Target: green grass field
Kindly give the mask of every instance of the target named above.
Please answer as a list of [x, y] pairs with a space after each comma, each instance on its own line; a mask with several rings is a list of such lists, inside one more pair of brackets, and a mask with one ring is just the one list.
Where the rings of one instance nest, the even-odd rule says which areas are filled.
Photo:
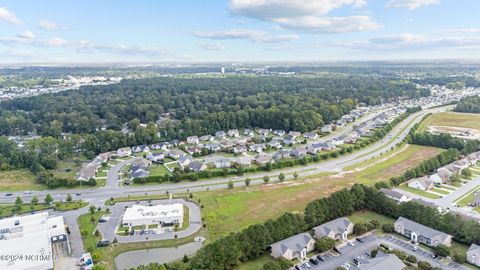
[[165, 167], [163, 164], [156, 164], [154, 163], [148, 167], [150, 175], [151, 176], [161, 176], [166, 174], [170, 174], [170, 173]]
[[71, 159], [63, 160], [58, 163], [57, 169], [51, 171], [55, 177], [59, 178], [70, 179], [74, 179], [76, 174], [81, 168], [83, 163], [90, 161], [83, 155], [82, 156], [78, 156]]
[[440, 196], [420, 190], [408, 187], [406, 183], [399, 185], [398, 188], [411, 193], [414, 194], [429, 198], [433, 199], [437, 199], [441, 197]]
[[271, 261], [273, 261], [273, 258], [267, 254], [264, 255], [254, 260], [246, 262], [232, 269], [237, 270], [259, 270], [263, 269], [263, 265], [268, 262]]
[[4, 171], [0, 172], [0, 191], [11, 191], [34, 190], [39, 190], [46, 189], [46, 186], [41, 185], [36, 183], [36, 176], [27, 169], [17, 169], [15, 170]]
[[380, 222], [380, 224], [392, 224], [396, 221], [393, 218], [370, 211], [358, 211], [348, 217], [352, 223], [367, 223], [371, 221], [372, 220], [376, 220]]
[[450, 192], [437, 188], [433, 188], [432, 191], [438, 193], [446, 195], [448, 195]]
[[460, 207], [464, 207], [466, 206], [474, 200], [474, 193], [479, 190], [480, 190], [480, 187], [477, 187], [467, 193], [458, 200], [456, 202], [459, 206]]
[[419, 130], [425, 130], [429, 126], [449, 126], [456, 127], [471, 128], [475, 129], [480, 130], [480, 114], [459, 113], [451, 112], [444, 112], [433, 114], [421, 123]]

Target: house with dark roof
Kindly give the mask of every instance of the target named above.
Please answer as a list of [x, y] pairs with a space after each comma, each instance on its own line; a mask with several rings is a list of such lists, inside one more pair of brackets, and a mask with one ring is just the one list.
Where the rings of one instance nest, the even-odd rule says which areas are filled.
[[274, 135], [281, 136], [285, 135], [285, 131], [283, 130], [274, 130], [273, 133]]
[[399, 217], [394, 224], [394, 231], [408, 238], [412, 241], [422, 243], [428, 246], [433, 247], [443, 244], [447, 246], [451, 246], [452, 236], [448, 234], [442, 232], [418, 223], [402, 217]]
[[348, 235], [352, 233], [354, 225], [349, 219], [344, 217], [345, 218], [339, 218], [328, 222], [313, 228], [314, 232], [315, 238], [320, 239], [324, 237], [328, 237], [333, 239], [343, 241], [347, 240]]
[[473, 265], [480, 267], [480, 246], [477, 245], [473, 243], [467, 251], [467, 259], [466, 257], [467, 262]]
[[309, 233], [301, 233], [288, 238], [275, 243], [269, 246], [270, 251], [270, 255], [274, 258], [278, 258], [282, 257], [288, 260], [292, 260], [297, 258], [302, 260], [306, 258], [307, 254], [308, 253], [314, 250], [315, 241]]

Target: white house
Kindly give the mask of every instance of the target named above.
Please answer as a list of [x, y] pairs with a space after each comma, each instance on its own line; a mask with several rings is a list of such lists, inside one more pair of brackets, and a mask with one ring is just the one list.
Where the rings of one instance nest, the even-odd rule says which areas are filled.
[[198, 137], [199, 136], [189, 136], [191, 137], [187, 137], [187, 143], [190, 144], [198, 144], [200, 141]]
[[408, 183], [408, 187], [425, 191], [432, 189], [434, 185], [433, 186], [433, 182], [427, 177], [426, 176], [419, 178], [410, 180]]
[[131, 148], [129, 147], [122, 147], [124, 148], [119, 148], [117, 151], [117, 156], [120, 157], [127, 157], [131, 155], [132, 153]]

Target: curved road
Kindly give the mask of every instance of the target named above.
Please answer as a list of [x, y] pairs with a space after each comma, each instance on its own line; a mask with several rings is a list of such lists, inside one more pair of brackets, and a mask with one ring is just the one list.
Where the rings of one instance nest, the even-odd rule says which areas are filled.
[[286, 168], [269, 172], [260, 172], [239, 177], [235, 176], [231, 176], [223, 178], [214, 178], [206, 180], [201, 180], [193, 182], [186, 181], [178, 183], [139, 186], [133, 187], [122, 187], [118, 186], [118, 172], [121, 166], [131, 163], [134, 159], [129, 160], [112, 167], [109, 173], [106, 186], [102, 187], [87, 189], [60, 189], [54, 190], [34, 191], [33, 194], [25, 194], [21, 192], [17, 192], [8, 197], [4, 196], [0, 198], [0, 202], [8, 202], [13, 203], [17, 196], [22, 197], [25, 201], [34, 196], [41, 197], [47, 194], [51, 194], [56, 200], [65, 199], [67, 194], [80, 193], [79, 199], [90, 201], [93, 205], [103, 205], [104, 201], [111, 197], [122, 197], [149, 194], [165, 194], [167, 191], [171, 193], [180, 193], [204, 191], [208, 189], [213, 189], [226, 188], [226, 183], [230, 180], [234, 181], [234, 186], [240, 186], [244, 185], [244, 179], [248, 177], [252, 180], [250, 184], [260, 184], [263, 182], [262, 177], [268, 175], [271, 181], [278, 181], [278, 174], [281, 172], [288, 174], [298, 173], [299, 177], [311, 176], [324, 172], [340, 172], [346, 167], [365, 161], [382, 154], [388, 151], [407, 136], [411, 127], [420, 121], [426, 114], [431, 113], [445, 111], [452, 106], [444, 106], [420, 111], [409, 116], [395, 127], [384, 139], [356, 152], [327, 161], [314, 163], [301, 167]]

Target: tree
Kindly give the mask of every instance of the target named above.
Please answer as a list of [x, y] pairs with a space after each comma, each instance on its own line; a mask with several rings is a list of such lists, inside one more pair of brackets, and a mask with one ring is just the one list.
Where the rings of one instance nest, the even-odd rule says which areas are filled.
[[416, 263], [417, 262], [417, 258], [413, 255], [408, 255], [405, 260], [408, 262], [412, 263]]
[[297, 172], [294, 172], [293, 176], [295, 180], [297, 180], [299, 175], [298, 174]]
[[425, 270], [429, 270], [433, 269], [433, 268], [429, 262], [424, 261], [420, 261], [419, 263], [418, 261], [418, 265], [417, 263], [419, 269]]
[[278, 177], [279, 181], [282, 182], [285, 180], [285, 175], [282, 173], [280, 173]]
[[265, 184], [267, 184], [270, 180], [269, 176], [267, 175], [266, 175], [262, 178]]
[[228, 188], [231, 189], [233, 189], [234, 185], [233, 181], [231, 180], [229, 180], [228, 184]]
[[251, 181], [249, 178], [246, 178], [245, 181], [245, 185], [248, 186], [250, 185]]
[[315, 250], [319, 252], [323, 252], [332, 249], [335, 245], [335, 240], [331, 239], [333, 238], [325, 237], [324, 237], [319, 240], [315, 242]]
[[112, 242], [113, 244], [117, 244], [118, 242], [117, 238], [114, 238]]
[[31, 203], [33, 205], [39, 204], [38, 203], [39, 201], [37, 197], [35, 195], [33, 198], [32, 196]]
[[383, 232], [387, 233], [391, 233], [394, 232], [394, 225], [392, 224], [385, 224], [381, 226], [383, 227], [382, 228]]
[[462, 170], [461, 173], [462, 176], [467, 179], [470, 179], [473, 175], [470, 169], [468, 168], [466, 168]]
[[23, 201], [18, 195], [15, 201], [15, 205], [20, 206], [23, 204]]
[[456, 173], [450, 176], [450, 181], [453, 183], [460, 183], [461, 181], [461, 179], [460, 174]]
[[449, 247], [443, 244], [440, 244], [435, 247], [435, 254], [439, 255], [440, 256], [445, 257], [450, 255], [450, 251]]
[[368, 230], [366, 225], [362, 223], [357, 223], [353, 225], [355, 226], [354, 227], [353, 230], [354, 234], [359, 235], [366, 233]]
[[47, 194], [44, 200], [46, 204], [51, 204], [49, 203], [53, 202], [53, 199], [51, 195], [49, 194]]
[[89, 211], [91, 215], [94, 215], [96, 209], [95, 206], [91, 205], [89, 208]]
[[185, 254], [182, 260], [182, 262], [187, 263], [189, 262], [189, 259], [187, 255]]
[[68, 193], [66, 199], [67, 202], [71, 202], [72, 200], [72, 195], [71, 197], [70, 193]]

